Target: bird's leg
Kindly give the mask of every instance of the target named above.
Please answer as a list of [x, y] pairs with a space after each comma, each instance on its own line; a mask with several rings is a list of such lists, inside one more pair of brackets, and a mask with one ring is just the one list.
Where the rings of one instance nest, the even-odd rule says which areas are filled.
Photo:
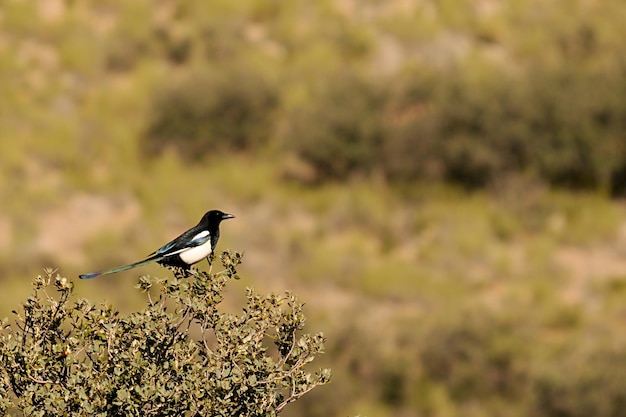
[[213, 273], [212, 272], [212, 263], [214, 259], [215, 255], [213, 251], [206, 257], [207, 261], [209, 264], [209, 274]]

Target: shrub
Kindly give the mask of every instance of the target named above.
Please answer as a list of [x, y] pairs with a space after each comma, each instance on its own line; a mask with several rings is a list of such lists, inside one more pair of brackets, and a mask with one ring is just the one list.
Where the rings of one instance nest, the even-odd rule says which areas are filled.
[[289, 119], [292, 125], [288, 137], [291, 148], [316, 171], [319, 180], [342, 179], [381, 171], [389, 181], [402, 182], [421, 180], [447, 181], [471, 189], [489, 187], [513, 177], [533, 176], [550, 185], [576, 189], [600, 189], [616, 195], [622, 193], [626, 152], [623, 144], [626, 101], [622, 99], [626, 87], [621, 72], [558, 67], [553, 69], [537, 68], [513, 75], [493, 67], [480, 75], [452, 69], [438, 73], [420, 70], [398, 74], [381, 89], [382, 82], [343, 74], [331, 78], [326, 88], [319, 91], [305, 108]]
[[298, 109], [292, 117], [288, 117], [290, 125], [287, 137], [289, 148], [294, 150], [300, 157], [314, 168], [318, 180], [344, 179], [354, 175], [366, 175], [377, 168], [380, 158], [380, 148], [384, 135], [382, 113], [384, 106], [383, 95], [373, 82], [349, 74], [341, 73], [330, 77], [327, 84], [317, 91], [307, 107]]
[[534, 383], [534, 409], [531, 414], [538, 417], [548, 416], [575, 417], [592, 416], [603, 417], [617, 417], [623, 415], [626, 402], [626, 390], [624, 383], [626, 376], [626, 355], [622, 352], [614, 351], [604, 348], [595, 348], [592, 353], [576, 353], [558, 361], [556, 366], [544, 367]]
[[620, 188], [620, 171], [626, 160], [623, 143], [626, 102], [621, 98], [626, 88], [621, 72], [569, 68], [565, 66], [552, 69], [534, 68], [526, 73], [511, 75], [497, 68], [489, 69], [486, 74], [478, 75], [452, 71], [426, 77], [409, 74], [400, 79], [391, 100], [394, 104], [387, 120], [386, 149], [385, 170], [390, 178], [407, 179], [424, 178], [445, 180], [471, 188], [490, 186], [506, 177], [532, 174], [547, 184], [574, 189], [602, 189], [618, 195]]
[[[0, 339], [0, 412], [16, 407], [26, 415], [40, 416], [55, 415], [82, 416], [102, 415], [171, 416], [187, 415], [234, 416], [276, 416], [287, 405], [317, 386], [329, 382], [330, 370], [322, 370], [313, 377], [302, 368], [323, 350], [323, 335], [298, 335], [305, 323], [301, 305], [292, 294], [260, 296], [251, 289], [246, 290], [247, 303], [241, 315], [224, 314], [218, 310], [224, 288], [230, 279], [237, 278], [236, 269], [241, 257], [238, 253], [225, 253], [220, 257], [226, 270], [216, 274], [201, 272], [193, 278], [184, 279], [179, 271], [167, 279], [141, 277], [137, 287], [148, 294], [147, 306], [143, 310], [124, 316], [110, 306], [96, 305], [85, 299], [70, 302], [73, 283], [49, 270], [34, 281], [34, 293], [23, 306], [13, 327], [4, 322]], [[155, 285], [162, 290], [156, 299], [149, 295]], [[49, 293], [52, 286], [59, 292], [58, 298]], [[274, 348], [267, 346], [268, 339], [273, 342]]]
[[526, 392], [530, 377], [527, 366], [527, 359], [522, 336], [514, 334], [513, 325], [482, 313], [466, 315], [450, 323], [439, 323], [425, 338], [424, 346], [420, 354], [421, 361], [427, 378], [445, 385], [453, 398], [459, 401], [498, 396], [512, 400], [523, 396]]
[[152, 116], [142, 140], [142, 147], [150, 154], [159, 153], [168, 148], [172, 148], [185, 158], [193, 160], [215, 152], [247, 150], [267, 141], [272, 131], [273, 125], [272, 114], [278, 104], [278, 95], [276, 90], [266, 78], [257, 72], [242, 66], [213, 71], [193, 72], [179, 81], [169, 85], [156, 95], [152, 108]]

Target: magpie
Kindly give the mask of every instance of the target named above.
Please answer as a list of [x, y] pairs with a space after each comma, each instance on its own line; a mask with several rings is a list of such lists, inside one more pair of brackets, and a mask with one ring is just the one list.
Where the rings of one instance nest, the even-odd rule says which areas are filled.
[[106, 270], [79, 275], [79, 279], [91, 279], [103, 275], [116, 273], [144, 265], [152, 262], [156, 262], [164, 266], [171, 266], [189, 270], [190, 266], [198, 262], [212, 254], [218, 241], [220, 235], [219, 226], [221, 221], [236, 217], [218, 210], [212, 210], [205, 213], [198, 224], [150, 254], [146, 259], [126, 265]]

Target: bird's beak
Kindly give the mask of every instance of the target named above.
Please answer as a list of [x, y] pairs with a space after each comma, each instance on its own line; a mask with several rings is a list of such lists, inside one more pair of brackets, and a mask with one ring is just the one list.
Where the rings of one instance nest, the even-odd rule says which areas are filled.
[[230, 219], [235, 218], [235, 216], [231, 214], [224, 213], [222, 216], [222, 220]]

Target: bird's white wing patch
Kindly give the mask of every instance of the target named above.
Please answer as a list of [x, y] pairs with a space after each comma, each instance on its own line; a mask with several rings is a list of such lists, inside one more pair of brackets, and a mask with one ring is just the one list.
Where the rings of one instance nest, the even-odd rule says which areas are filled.
[[[190, 246], [188, 247], [182, 248], [172, 252], [168, 253], [167, 256], [173, 256], [171, 255], [181, 254], [190, 250], [198, 248], [203, 248], [208, 245], [210, 254], [211, 250], [210, 237], [210, 232], [205, 230], [195, 235], [190, 242]], [[201, 260], [202, 258], [198, 259]]]
[[192, 241], [198, 240], [206, 237], [210, 236], [210, 232], [206, 230], [204, 230], [193, 237]]

